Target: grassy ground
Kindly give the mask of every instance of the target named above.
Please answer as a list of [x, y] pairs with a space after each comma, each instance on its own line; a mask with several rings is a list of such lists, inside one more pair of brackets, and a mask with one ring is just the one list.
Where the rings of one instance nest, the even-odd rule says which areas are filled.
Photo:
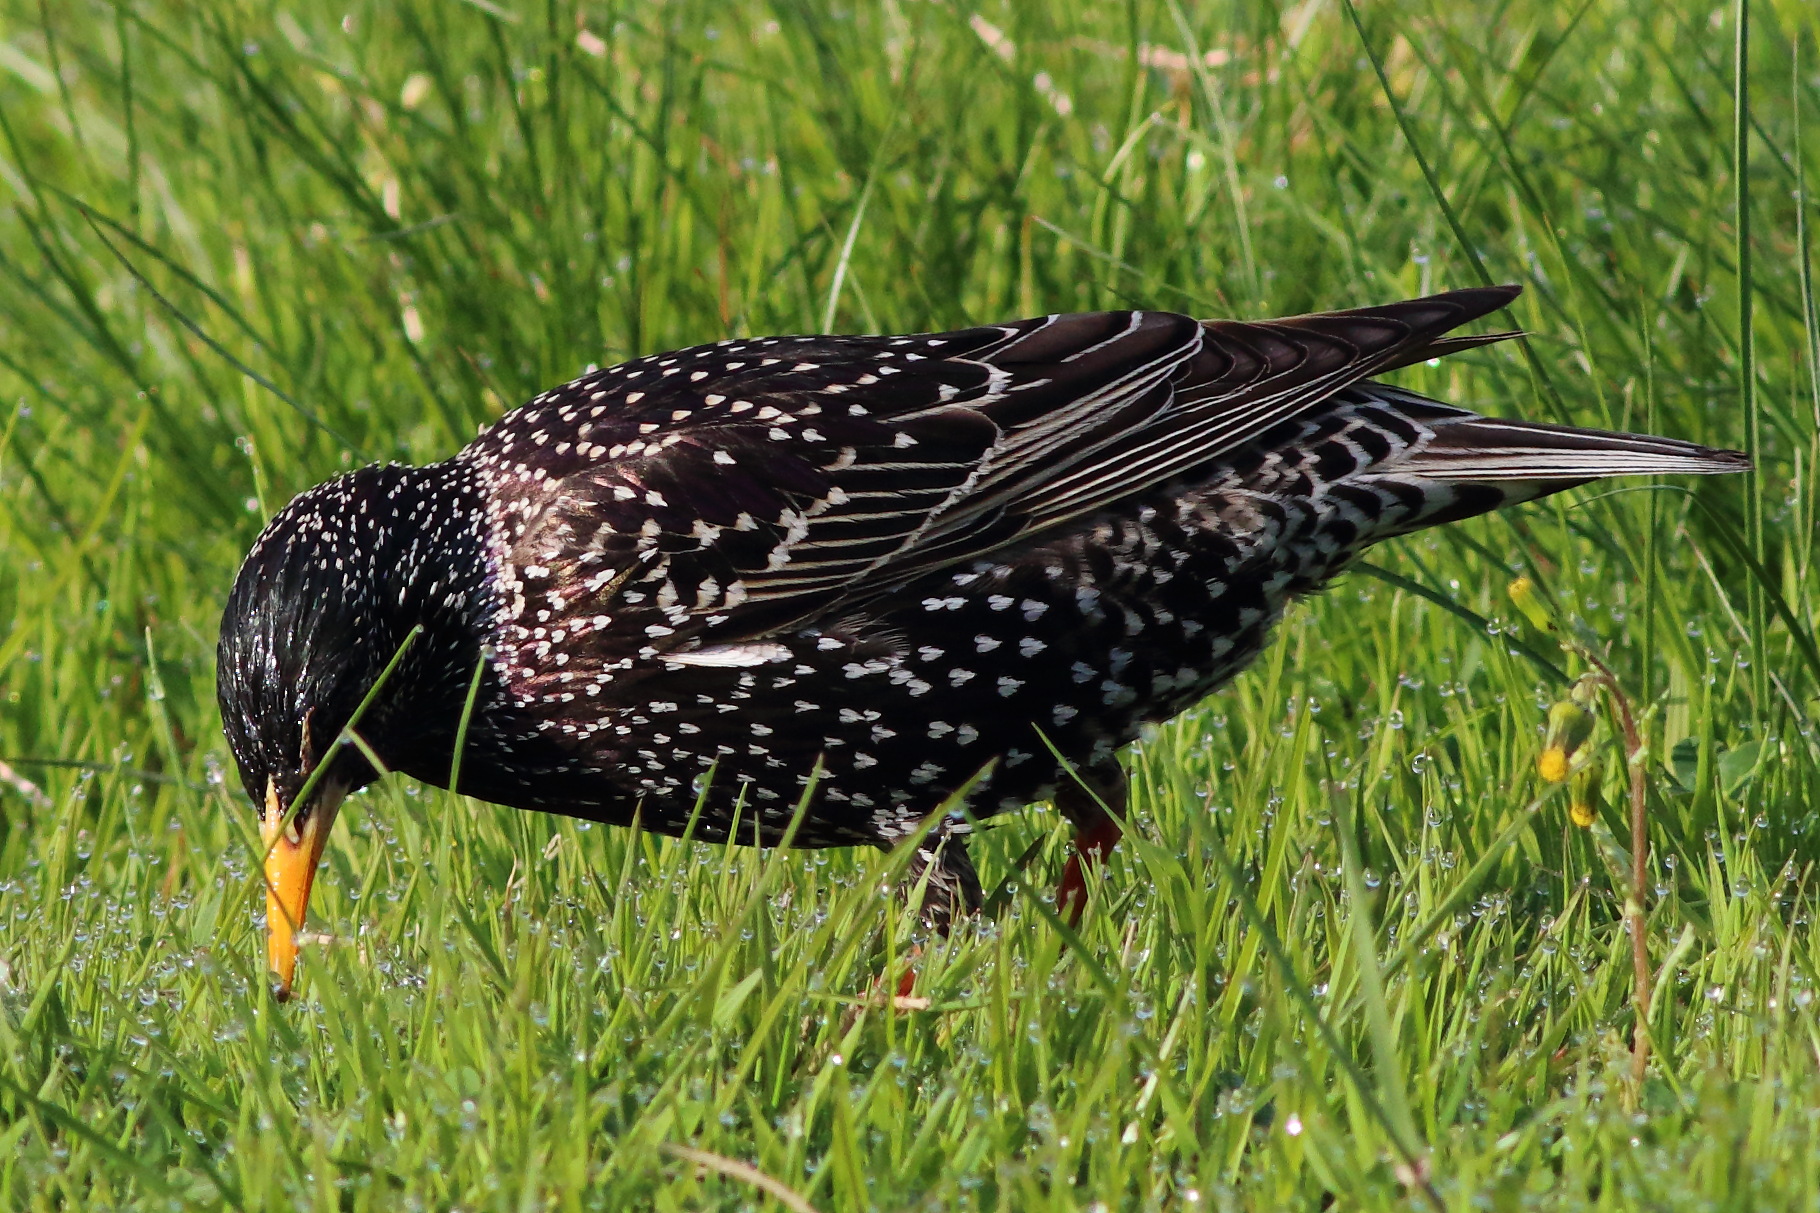
[[[0, 1162], [0, 1204], [19, 1208], [663, 1209], [1820, 1208], [1820, 940], [1814, 929], [1820, 652], [1815, 649], [1816, 347], [1808, 178], [1820, 176], [1820, 9], [1791, 0], [1750, 10], [1748, 93], [1737, 71], [1740, 13], [1703, 4], [1287, 5], [630, 4], [442, 3], [9, 3], [0, 20]], [[988, 885], [1008, 880], [1008, 908], [926, 954], [912, 1013], [858, 1005], [913, 940], [879, 854], [770, 854], [667, 842], [469, 803], [392, 780], [352, 803], [330, 849], [299, 1001], [275, 1005], [263, 979], [254, 819], [228, 772], [212, 691], [215, 618], [240, 553], [288, 495], [362, 460], [441, 458], [507, 406], [594, 363], [735, 334], [834, 328], [905, 330], [1129, 302], [1240, 316], [1363, 303], [1490, 279], [1529, 286], [1508, 318], [1532, 339], [1403, 373], [1408, 384], [1496, 412], [1652, 430], [1757, 452], [1755, 477], [1587, 491], [1395, 545], [1293, 616], [1257, 668], [1133, 752], [1135, 824], [1076, 936], [1046, 903], [1068, 832], [1041, 810], [991, 829], [977, 848]], [[1534, 775], [1545, 712], [1584, 666], [1512, 609], [1503, 587], [1524, 572], [1609, 660], [1646, 731], [1648, 1072], [1636, 1082], [1624, 757], [1608, 725], [1589, 744], [1607, 771], [1589, 830]]]

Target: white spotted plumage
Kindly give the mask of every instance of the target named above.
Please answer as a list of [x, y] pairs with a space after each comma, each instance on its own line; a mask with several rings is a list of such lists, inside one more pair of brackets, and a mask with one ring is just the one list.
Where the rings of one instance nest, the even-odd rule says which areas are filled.
[[[280, 515], [247, 563], [272, 564], [271, 545], [309, 549], [333, 574], [344, 609], [384, 614], [434, 580], [471, 623], [450, 668], [484, 653], [489, 672], [462, 772], [463, 788], [505, 803], [677, 831], [693, 819], [704, 836], [779, 842], [807, 786], [817, 791], [791, 840], [802, 845], [891, 844], [963, 787], [980, 814], [1058, 792], [1073, 767], [1117, 799], [1116, 751], [1142, 728], [1202, 698], [1253, 658], [1288, 599], [1316, 588], [1371, 542], [1611, 473], [1732, 471], [1738, 457], [1669, 440], [1492, 421], [1374, 381], [1376, 373], [1498, 339], [1444, 335], [1515, 295], [1492, 287], [1352, 312], [1242, 325], [1154, 312], [1059, 315], [932, 336], [735, 339], [593, 371], [514, 410], [446, 464], [399, 471], [385, 494], [360, 473], [312, 491]], [[965, 902], [964, 850], [937, 840], [929, 853]], [[373, 527], [409, 530], [407, 558], [393, 545], [372, 542]], [[435, 782], [437, 762], [408, 754], [399, 767]]]

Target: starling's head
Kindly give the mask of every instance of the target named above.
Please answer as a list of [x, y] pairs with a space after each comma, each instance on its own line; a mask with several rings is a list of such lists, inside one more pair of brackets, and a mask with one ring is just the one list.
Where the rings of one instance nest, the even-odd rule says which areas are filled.
[[218, 696], [225, 730], [247, 792], [260, 810], [265, 846], [270, 962], [287, 992], [295, 964], [296, 932], [307, 909], [311, 881], [341, 799], [391, 767], [424, 765], [440, 746], [452, 754], [455, 724], [479, 655], [487, 607], [483, 512], [461, 469], [445, 464], [428, 468], [368, 467], [300, 494], [271, 521], [243, 563], [224, 612], [218, 652]]

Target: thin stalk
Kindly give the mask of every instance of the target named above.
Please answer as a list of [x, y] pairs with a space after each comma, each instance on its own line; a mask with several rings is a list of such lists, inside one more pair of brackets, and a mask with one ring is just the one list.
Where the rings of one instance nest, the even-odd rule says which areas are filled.
[[[1754, 340], [1754, 292], [1751, 232], [1750, 181], [1749, 0], [1737, 0], [1734, 81], [1734, 199], [1739, 301], [1738, 344], [1741, 407], [1745, 423], [1745, 448], [1758, 468], [1761, 464], [1761, 418], [1755, 385]], [[1765, 650], [1768, 622], [1764, 584], [1754, 579], [1749, 583], [1748, 606], [1753, 636], [1758, 647], [1751, 673], [1753, 695], [1760, 705], [1767, 701]], [[1752, 555], [1759, 565], [1767, 566], [1760, 473], [1755, 467], [1747, 475], [1749, 479], [1744, 498], [1747, 538]]]
[[482, 680], [489, 659], [484, 647], [477, 658], [459, 721], [451, 767], [448, 788], [450, 792], [460, 795], [459, 781], [467, 739]]
[[1625, 901], [1626, 926], [1630, 937], [1633, 963], [1635, 1020], [1633, 1031], [1632, 1080], [1640, 1084], [1646, 1073], [1649, 1050], [1648, 1027], [1653, 980], [1648, 953], [1645, 900], [1648, 874], [1647, 787], [1645, 746], [1631, 704], [1610, 667], [1595, 653], [1581, 646], [1581, 654], [1598, 672], [1598, 681], [1606, 690], [1623, 739], [1629, 785], [1631, 839], [1631, 889]]

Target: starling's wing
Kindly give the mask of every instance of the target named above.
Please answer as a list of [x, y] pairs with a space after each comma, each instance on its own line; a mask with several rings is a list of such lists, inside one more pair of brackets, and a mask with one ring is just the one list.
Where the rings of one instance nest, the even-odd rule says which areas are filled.
[[537, 398], [469, 447], [507, 510], [509, 610], [528, 634], [563, 624], [611, 631], [644, 654], [673, 651], [703, 631], [748, 638], [841, 601], [880, 592], [938, 566], [965, 560], [1201, 468], [1362, 377], [1473, 341], [1440, 335], [1509, 301], [1515, 288], [1483, 288], [1381, 307], [1256, 323], [1207, 322], [1156, 312], [1072, 314], [930, 336], [890, 338], [787, 338], [723, 343], [617, 366]]
[[1515, 336], [1512, 332], [1449, 339], [1441, 334], [1507, 304], [1521, 288], [1505, 286], [1462, 290], [1390, 305], [1258, 323], [1218, 321], [1204, 323], [1205, 338], [1182, 370], [1167, 410], [1144, 426], [1107, 435], [1090, 455], [1023, 496], [1018, 508], [1040, 526], [1094, 509], [1110, 500], [1154, 486], [1204, 466], [1318, 404], [1355, 381], [1416, 362]]

